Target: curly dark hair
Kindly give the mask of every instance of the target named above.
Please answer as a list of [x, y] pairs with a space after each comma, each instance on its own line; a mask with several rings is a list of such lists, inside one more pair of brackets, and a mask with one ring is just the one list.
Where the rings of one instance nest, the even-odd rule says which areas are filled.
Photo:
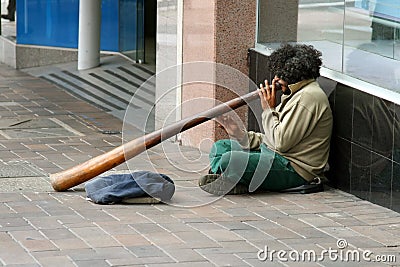
[[313, 78], [315, 79], [320, 76], [320, 68], [322, 64], [322, 60], [321, 59], [322, 53], [314, 48], [312, 45], [298, 44], [289, 44], [282, 44], [280, 48], [271, 53], [269, 57], [269, 66], [271, 73], [283, 80], [291, 84], [304, 80]]

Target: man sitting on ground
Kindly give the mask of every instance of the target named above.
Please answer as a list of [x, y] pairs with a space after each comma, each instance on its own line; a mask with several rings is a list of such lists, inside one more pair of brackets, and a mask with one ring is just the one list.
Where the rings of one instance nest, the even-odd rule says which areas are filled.
[[[210, 174], [200, 178], [199, 185], [203, 190], [216, 195], [248, 193], [256, 190], [275, 191], [281, 191], [308, 184], [315, 180], [324, 176], [324, 170], [328, 160], [332, 123], [332, 114], [327, 96], [315, 79], [320, 76], [321, 59], [322, 53], [311, 46], [302, 44], [284, 44], [269, 56], [270, 72], [275, 75], [270, 86], [268, 81], [260, 85], [259, 92], [262, 109], [262, 125], [265, 133], [247, 131], [228, 116], [224, 116], [219, 121], [231, 138], [215, 142], [209, 155], [211, 164]], [[282, 90], [281, 104], [277, 105], [276, 93], [279, 86]]]

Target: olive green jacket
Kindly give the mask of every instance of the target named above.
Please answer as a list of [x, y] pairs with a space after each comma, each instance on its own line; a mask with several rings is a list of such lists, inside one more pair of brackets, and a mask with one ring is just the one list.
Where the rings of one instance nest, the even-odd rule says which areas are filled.
[[262, 112], [262, 124], [265, 134], [248, 131], [248, 138], [241, 141], [242, 146], [249, 149], [257, 149], [261, 143], [265, 143], [268, 147], [283, 156], [289, 160], [293, 168], [306, 180], [310, 181], [317, 176], [322, 177], [328, 160], [333, 119], [327, 96], [316, 81], [312, 80], [305, 80], [288, 86], [292, 94], [282, 96], [280, 104], [275, 108], [267, 109]]

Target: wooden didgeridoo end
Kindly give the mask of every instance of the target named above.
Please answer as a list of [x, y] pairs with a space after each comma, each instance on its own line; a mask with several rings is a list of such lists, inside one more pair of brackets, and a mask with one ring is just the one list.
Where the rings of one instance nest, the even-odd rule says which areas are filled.
[[120, 146], [104, 154], [102, 154], [87, 161], [71, 168], [54, 174], [50, 174], [50, 182], [52, 186], [55, 191], [65, 191], [73, 187], [85, 182], [98, 175], [102, 173], [115, 167], [125, 161], [124, 152], [125, 146]]

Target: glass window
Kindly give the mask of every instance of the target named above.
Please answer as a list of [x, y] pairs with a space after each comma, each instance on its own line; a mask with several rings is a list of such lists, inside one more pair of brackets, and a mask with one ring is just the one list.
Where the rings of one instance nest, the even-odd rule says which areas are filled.
[[296, 42], [312, 44], [323, 53], [324, 67], [379, 86], [400, 92], [400, 0], [355, 0], [349, 1], [341, 0], [301, 0], [297, 1], [275, 0], [258, 0], [258, 23], [256, 48], [265, 49], [274, 49], [282, 42]]

